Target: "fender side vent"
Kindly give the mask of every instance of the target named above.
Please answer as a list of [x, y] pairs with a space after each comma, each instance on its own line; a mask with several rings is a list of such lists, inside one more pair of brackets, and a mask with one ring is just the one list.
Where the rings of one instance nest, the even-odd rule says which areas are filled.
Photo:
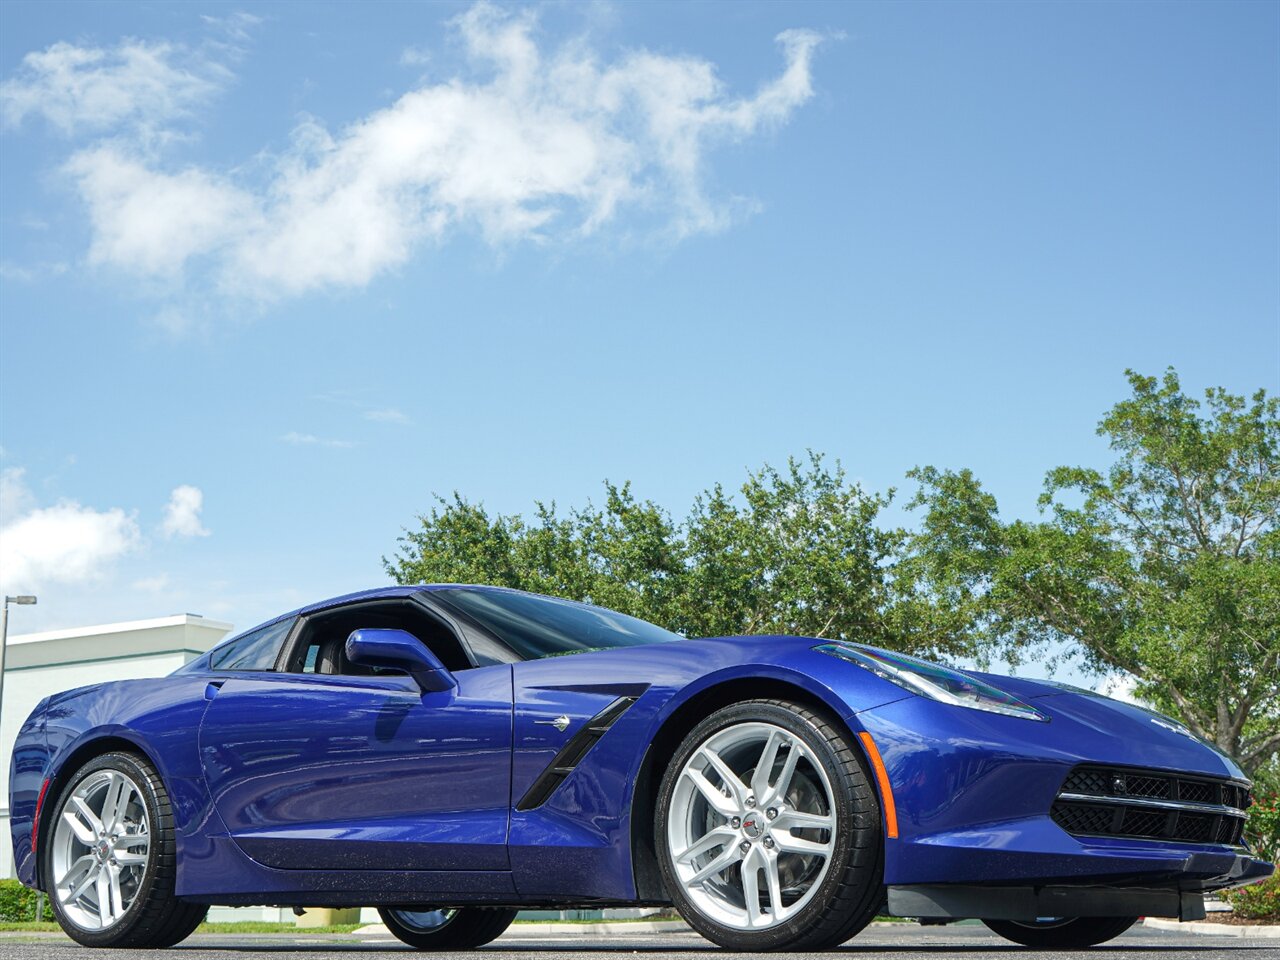
[[636, 697], [620, 697], [584, 724], [564, 745], [549, 765], [537, 778], [516, 805], [516, 810], [523, 811], [534, 809], [544, 804], [599, 740], [635, 701]]

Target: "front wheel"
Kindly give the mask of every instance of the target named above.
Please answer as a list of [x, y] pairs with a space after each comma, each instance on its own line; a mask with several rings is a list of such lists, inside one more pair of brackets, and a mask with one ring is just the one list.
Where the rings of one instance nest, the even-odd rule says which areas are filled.
[[50, 827], [42, 852], [42, 873], [56, 920], [69, 937], [83, 945], [97, 947], [158, 948], [173, 946], [193, 932], [208, 911], [205, 905], [187, 903], [175, 898], [176, 856], [172, 811], [166, 787], [151, 764], [136, 755], [120, 752], [93, 758], [75, 772], [52, 806]]
[[843, 943], [868, 923], [883, 900], [883, 842], [878, 801], [860, 753], [836, 721], [790, 701], [756, 700], [725, 707], [705, 719], [688, 734], [668, 766], [660, 788], [655, 827], [659, 865], [669, 895], [685, 919], [706, 938], [733, 951], [821, 950]]
[[517, 910], [502, 908], [444, 908], [429, 906], [379, 908], [378, 912], [390, 932], [404, 943], [421, 950], [438, 950], [445, 951], [470, 949], [485, 945], [498, 937], [510, 926], [517, 914]]
[[1004, 938], [1024, 946], [1042, 949], [1077, 949], [1089, 947], [1111, 940], [1126, 931], [1137, 921], [1137, 917], [1085, 917], [1081, 918], [1049, 918], [1028, 922], [1001, 920], [983, 920], [986, 926]]

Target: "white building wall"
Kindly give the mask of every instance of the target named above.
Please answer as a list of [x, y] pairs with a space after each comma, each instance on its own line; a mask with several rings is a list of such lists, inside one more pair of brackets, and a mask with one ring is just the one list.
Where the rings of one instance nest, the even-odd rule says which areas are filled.
[[14, 862], [8, 824], [8, 792], [10, 760], [18, 730], [40, 700], [49, 695], [87, 685], [108, 681], [164, 676], [208, 650], [230, 632], [231, 624], [184, 613], [171, 617], [32, 634], [9, 636], [2, 707], [0, 714], [0, 834], [0, 876], [14, 877]]

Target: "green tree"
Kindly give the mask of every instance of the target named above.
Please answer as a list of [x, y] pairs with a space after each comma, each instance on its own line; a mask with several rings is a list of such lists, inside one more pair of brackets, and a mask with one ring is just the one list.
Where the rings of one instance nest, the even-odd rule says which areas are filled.
[[1014, 661], [1061, 648], [1098, 673], [1124, 672], [1136, 678], [1140, 695], [1167, 710], [1252, 772], [1271, 761], [1280, 746], [1280, 405], [1261, 390], [1249, 399], [1218, 389], [1208, 390], [1203, 403], [1185, 394], [1171, 369], [1160, 379], [1127, 373], [1133, 395], [1116, 405], [1098, 425], [1117, 457], [1107, 473], [1083, 467], [1058, 467], [1047, 474], [1040, 522], [1001, 521], [996, 502], [970, 472], [919, 468], [911, 474], [921, 485], [912, 505], [925, 512], [899, 569], [912, 591], [945, 612], [945, 628], [971, 632], [983, 645]]
[[893, 494], [869, 494], [848, 478], [839, 464], [829, 468], [820, 454], [810, 454], [806, 460], [789, 459], [783, 470], [767, 466], [750, 474], [734, 495], [717, 484], [697, 497], [685, 519], [678, 523], [653, 502], [636, 500], [628, 485], [605, 484], [605, 504], [559, 514], [554, 505], [538, 504], [531, 519], [491, 514], [455, 493], [452, 499], [437, 498], [435, 507], [401, 538], [398, 556], [383, 561], [389, 574], [400, 583], [465, 582], [495, 584], [580, 599], [636, 615], [690, 636], [776, 633], [854, 639], [937, 655], [972, 654], [970, 639], [955, 631], [910, 636], [908, 605], [895, 603], [893, 562], [903, 543], [902, 531], [882, 529], [878, 521]]

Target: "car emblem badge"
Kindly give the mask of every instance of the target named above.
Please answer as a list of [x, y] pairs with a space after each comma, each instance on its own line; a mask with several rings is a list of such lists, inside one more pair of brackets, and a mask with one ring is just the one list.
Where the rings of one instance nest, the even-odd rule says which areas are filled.
[[742, 826], [745, 833], [750, 837], [754, 839], [760, 836], [761, 831], [755, 818], [744, 821]]
[[542, 725], [552, 725], [560, 732], [564, 732], [571, 723], [570, 718], [563, 714], [553, 719], [547, 720], [536, 720], [535, 723]]

